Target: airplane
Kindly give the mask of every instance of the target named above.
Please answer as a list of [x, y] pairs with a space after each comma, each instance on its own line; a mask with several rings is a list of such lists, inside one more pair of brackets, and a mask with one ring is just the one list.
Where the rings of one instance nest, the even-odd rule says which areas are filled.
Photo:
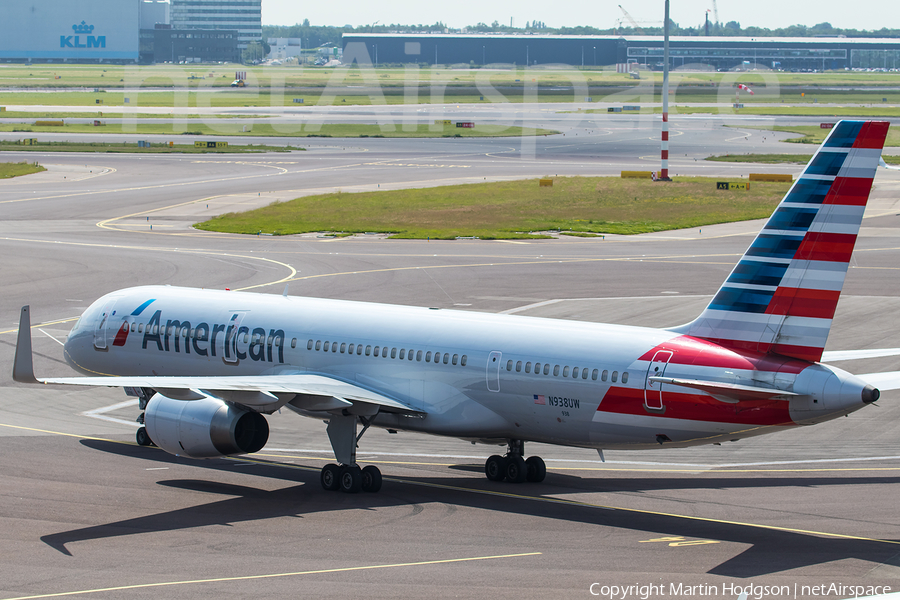
[[[112, 292], [95, 301], [82, 315], [64, 343], [65, 361], [84, 377], [37, 379], [33, 368], [29, 306], [22, 307], [13, 370], [15, 382], [120, 387], [139, 400], [137, 443], [194, 459], [254, 453], [265, 447], [270, 429], [264, 416], [281, 408], [324, 421], [336, 461], [321, 468], [320, 481], [325, 490], [377, 492], [383, 484], [379, 468], [356, 463], [357, 445], [369, 427], [420, 432], [506, 446], [506, 454], [487, 457], [484, 470], [489, 481], [542, 482], [547, 468], [540, 456], [524, 456], [528, 441], [602, 450], [680, 447], [719, 443], [825, 422], [875, 403], [881, 391], [865, 379], [820, 362], [890, 123], [846, 120], [837, 123], [703, 312], [686, 325], [661, 329], [303, 297], [254, 293], [146, 285]], [[874, 374], [886, 390], [900, 387], [897, 374]]]

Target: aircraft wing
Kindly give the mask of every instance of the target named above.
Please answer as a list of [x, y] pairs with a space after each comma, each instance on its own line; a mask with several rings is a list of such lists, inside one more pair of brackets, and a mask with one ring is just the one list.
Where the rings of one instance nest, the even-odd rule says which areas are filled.
[[296, 406], [310, 410], [333, 410], [352, 406], [357, 403], [375, 405], [388, 412], [421, 413], [411, 406], [381, 394], [344, 381], [320, 375], [299, 373], [293, 374], [262, 376], [166, 376], [82, 377], [38, 379], [40, 383], [62, 385], [150, 388], [166, 396], [187, 400], [210, 396], [237, 403], [253, 409], [271, 410], [273, 405], [283, 405], [295, 395], [303, 397], [302, 402], [291, 402]]
[[239, 404], [260, 412], [271, 412], [290, 402], [293, 407], [309, 411], [323, 411], [348, 409], [360, 404], [368, 406], [354, 408], [355, 414], [373, 414], [380, 410], [397, 413], [422, 415], [422, 412], [398, 400], [351, 383], [327, 376], [303, 373], [250, 376], [116, 376], [49, 378], [38, 379], [34, 374], [30, 322], [30, 308], [22, 307], [13, 370], [13, 379], [19, 383], [138, 388], [149, 388], [165, 396], [183, 400], [193, 400], [212, 397]]

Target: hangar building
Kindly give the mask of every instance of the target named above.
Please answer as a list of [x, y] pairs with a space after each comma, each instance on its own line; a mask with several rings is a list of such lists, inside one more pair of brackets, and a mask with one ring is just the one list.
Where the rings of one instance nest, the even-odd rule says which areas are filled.
[[0, 60], [30, 61], [113, 62], [136, 62], [138, 58], [138, 34], [140, 19], [140, 2], [136, 0], [97, 0], [83, 1], [59, 0], [17, 0], [13, 2], [4, 2], [3, 10], [6, 26], [0, 41]]
[[[493, 64], [538, 65], [559, 64], [575, 66], [602, 66], [631, 62], [650, 68], [662, 68], [663, 40], [662, 36], [573, 36], [551, 35], [465, 34], [367, 34], [345, 33], [343, 39], [344, 51], [352, 43], [364, 45], [365, 53], [373, 63], [404, 63], [489, 65]], [[761, 67], [789, 70], [827, 70], [849, 68], [900, 68], [900, 38], [818, 38], [679, 37], [670, 37], [670, 68], [693, 64], [705, 65], [709, 68], [728, 70], [738, 66]], [[347, 56], [356, 55], [360, 52], [348, 52]]]

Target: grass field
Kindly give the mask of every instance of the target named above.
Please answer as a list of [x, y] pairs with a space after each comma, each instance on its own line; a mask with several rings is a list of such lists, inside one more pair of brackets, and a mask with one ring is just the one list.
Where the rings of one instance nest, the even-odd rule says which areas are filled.
[[[6, 111], [0, 112], [0, 118], [35, 120], [33, 119], [63, 119], [67, 118], [90, 119], [126, 118], [133, 119], [171, 119], [175, 117], [181, 119], [202, 119], [211, 118], [215, 119], [246, 118], [246, 115], [234, 114], [196, 114], [152, 113], [125, 113], [123, 107], [110, 107], [111, 110], [93, 112], [89, 111], [77, 112], [41, 111], [37, 112], [25, 111]], [[266, 118], [268, 115], [252, 115], [256, 118]]]
[[304, 151], [305, 148], [285, 146], [251, 145], [239, 145], [231, 144], [223, 148], [201, 148], [184, 144], [171, 147], [163, 143], [152, 144], [148, 147], [140, 147], [135, 143], [99, 143], [49, 142], [42, 142], [26, 145], [10, 141], [0, 141], [0, 152], [5, 151], [26, 152], [30, 151], [41, 152], [95, 152], [118, 153], [186, 154], [205, 154], [209, 153], [224, 154], [278, 152], [289, 152], [295, 150]]
[[[470, 86], [457, 88], [442, 86], [431, 88], [419, 86], [411, 88], [415, 94], [403, 88], [384, 88], [370, 96], [365, 89], [354, 92], [345, 85], [334, 88], [334, 95], [321, 90], [277, 90], [250, 88], [235, 90], [194, 90], [123, 92], [113, 90], [97, 93], [93, 92], [60, 90], [53, 92], [0, 92], [0, 105], [61, 106], [93, 106], [102, 111], [144, 107], [234, 108], [249, 107], [302, 109], [309, 106], [322, 105], [391, 105], [445, 103], [467, 104], [541, 102], [583, 102], [585, 95], [591, 96], [593, 102], [632, 103], [661, 102], [659, 83], [655, 89], [641, 88], [610, 90], [592, 87], [575, 94], [571, 89], [526, 89], [521, 83], [495, 89], [493, 93], [482, 95]], [[741, 98], [745, 114], [843, 114], [839, 111], [869, 111], [873, 114], [892, 116], [900, 103], [900, 94], [892, 90], [884, 92], [838, 92], [818, 94], [817, 98], [820, 103], [866, 105], [837, 108], [817, 106], [812, 97], [801, 97], [799, 92], [783, 90], [776, 95], [757, 94], [753, 97]], [[733, 93], [720, 94], [713, 88], [682, 87], [674, 88], [670, 103], [726, 103], [721, 107], [694, 107], [679, 105], [673, 108], [672, 113], [711, 112], [732, 111]], [[759, 103], [775, 103], [783, 101], [789, 105], [784, 107], [753, 107]], [[586, 112], [606, 112], [606, 108], [586, 110]], [[795, 112], [807, 107], [811, 109], [811, 113]]]
[[[484, 68], [472, 65], [396, 66], [333, 68], [300, 67], [294, 64], [275, 66], [249, 66], [236, 64], [120, 66], [116, 65], [0, 64], [0, 79], [9, 87], [59, 88], [74, 87], [133, 87], [137, 84], [145, 87], [188, 86], [197, 88], [230, 86], [236, 70], [247, 71], [247, 82], [254, 86], [299, 86], [324, 87], [342, 78], [352, 83], [377, 81], [384, 86], [401, 86], [411, 80], [427, 84], [437, 82], [449, 85], [468, 85], [487, 81], [493, 85], [511, 85], [517, 83], [539, 83], [543, 85], [557, 85], [575, 81], [584, 81], [593, 85], [635, 85], [639, 83], [627, 74], [618, 73], [611, 67], [569, 67], [541, 66], [526, 68], [506, 64], [488, 65]], [[823, 73], [751, 72], [739, 74], [741, 81], [754, 88], [774, 79], [782, 86], [802, 86], [813, 90], [841, 85], [875, 87], [900, 85], [900, 74], [881, 72], [868, 73], [836, 71]], [[686, 72], [675, 69], [670, 74], [672, 85], [712, 86], [734, 78], [734, 73], [700, 72]], [[642, 76], [661, 78], [661, 74], [642, 70]]]
[[[796, 133], [800, 137], [794, 138], [790, 138], [784, 141], [793, 143], [810, 144], [818, 145], [822, 143], [830, 131], [830, 129], [823, 129], [817, 126], [740, 126], [739, 129], [756, 129], [760, 130]], [[888, 131], [884, 146], [887, 147], [900, 147], [900, 128], [891, 127]], [[738, 126], [725, 125], [729, 127], [736, 127]]]
[[[351, 105], [459, 102], [583, 102], [586, 95], [595, 101], [630, 102], [637, 100], [659, 102], [662, 74], [644, 70], [640, 81], [606, 68], [514, 67], [500, 64], [476, 69], [464, 64], [451, 69], [442, 64], [436, 68], [414, 66], [317, 68], [292, 65], [251, 67], [239, 65], [161, 65], [137, 66], [55, 65], [0, 65], [0, 81], [4, 86], [36, 90], [0, 93], [0, 105], [88, 106], [100, 99], [106, 106], [295, 107], [317, 103]], [[900, 74], [840, 72], [816, 73], [748, 73], [741, 73], [738, 80], [756, 89], [756, 95], [742, 94], [741, 101], [747, 104], [784, 101], [790, 104], [838, 103], [855, 104], [900, 104]], [[671, 100], [686, 102], [730, 102], [734, 95], [735, 73], [689, 72], [674, 71], [670, 75]], [[240, 89], [229, 88], [236, 70], [247, 71], [249, 88]], [[122, 93], [122, 89], [144, 88], [148, 91]], [[294, 103], [294, 99], [304, 99], [303, 105]], [[174, 91], [149, 91], [153, 88]]]
[[812, 105], [798, 106], [746, 106], [740, 109], [734, 109], [730, 106], [714, 107], [700, 107], [679, 105], [670, 110], [670, 114], [704, 114], [708, 113], [717, 114], [790, 116], [819, 116], [825, 118], [862, 117], [867, 118], [890, 117], [900, 117], [900, 106], [882, 106], [874, 104], [869, 106], [860, 106], [842, 107], [838, 106], [826, 107]]
[[[710, 156], [704, 160], [723, 162], [758, 163], [771, 164], [791, 163], [796, 164], [807, 164], [812, 157], [812, 154], [728, 154], [730, 155]], [[900, 156], [883, 155], [883, 158], [887, 164], [900, 164]]]
[[10, 178], [39, 172], [46, 171], [46, 168], [36, 163], [30, 163], [24, 162], [16, 163], [0, 162], [0, 179]]
[[227, 214], [196, 225], [199, 229], [246, 234], [269, 233], [279, 235], [312, 232], [385, 232], [401, 238], [424, 238], [449, 239], [472, 236], [488, 239], [532, 238], [534, 232], [555, 230], [588, 233], [632, 234], [695, 227], [711, 224], [768, 217], [789, 187], [787, 183], [754, 183], [750, 191], [721, 191], [716, 189], [716, 180], [708, 178], [680, 178], [674, 183], [604, 177], [564, 177], [555, 179], [553, 187], [539, 187], [537, 180], [474, 184], [421, 189], [345, 194], [341, 193], [304, 197], [243, 213]]
[[455, 126], [418, 124], [391, 125], [343, 124], [258, 123], [246, 126], [224, 122], [213, 126], [203, 123], [159, 123], [108, 124], [101, 126], [85, 124], [67, 124], [63, 126], [41, 126], [21, 124], [0, 124], [0, 132], [45, 133], [112, 133], [172, 135], [188, 134], [206, 136], [224, 135], [233, 136], [313, 137], [337, 137], [341, 138], [364, 137], [409, 138], [460, 137], [513, 137], [558, 134], [553, 130], [527, 128], [499, 125], [477, 125], [473, 128], [460, 128]]

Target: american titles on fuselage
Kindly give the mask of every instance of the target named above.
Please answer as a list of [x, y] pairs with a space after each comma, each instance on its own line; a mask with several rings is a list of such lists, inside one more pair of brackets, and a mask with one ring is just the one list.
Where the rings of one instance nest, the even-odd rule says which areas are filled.
[[[142, 349], [155, 348], [161, 352], [182, 352], [186, 354], [193, 352], [199, 356], [217, 357], [217, 352], [222, 352], [222, 358], [227, 362], [235, 362], [248, 359], [260, 362], [273, 362], [284, 363], [284, 353], [285, 333], [283, 329], [271, 329], [267, 332], [265, 328], [240, 325], [237, 314], [233, 315], [229, 324], [201, 322], [195, 325], [186, 320], [166, 319], [163, 326], [162, 310], [157, 310], [143, 329]], [[126, 338], [132, 324], [125, 320], [114, 342], [114, 346], [124, 346]]]

